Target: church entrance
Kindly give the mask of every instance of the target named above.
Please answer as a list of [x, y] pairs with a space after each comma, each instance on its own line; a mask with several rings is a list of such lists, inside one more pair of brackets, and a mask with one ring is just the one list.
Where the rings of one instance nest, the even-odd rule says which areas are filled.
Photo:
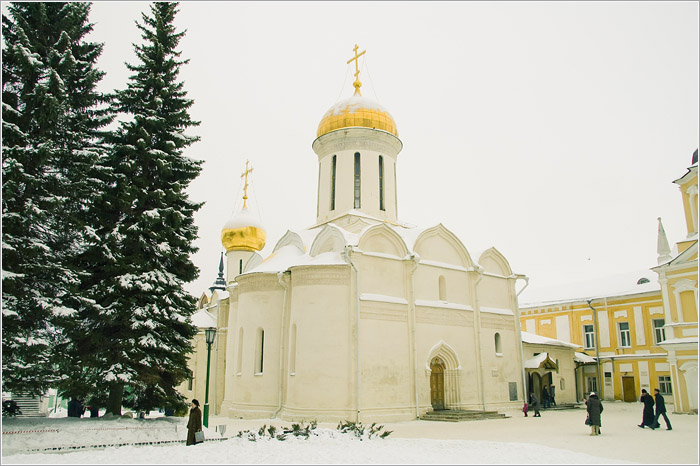
[[431, 372], [430, 379], [431, 403], [434, 411], [445, 410], [445, 399], [444, 380], [445, 366], [443, 362], [440, 358], [437, 357], [432, 360], [430, 367]]

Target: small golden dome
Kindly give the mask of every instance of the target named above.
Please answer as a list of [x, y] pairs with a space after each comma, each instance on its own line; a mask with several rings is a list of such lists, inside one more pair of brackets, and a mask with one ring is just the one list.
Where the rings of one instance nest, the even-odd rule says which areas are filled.
[[398, 137], [398, 132], [393, 118], [388, 111], [372, 100], [356, 94], [350, 98], [337, 103], [326, 112], [318, 126], [317, 137], [338, 129], [353, 127], [362, 127], [382, 130], [390, 133]]
[[221, 233], [221, 241], [227, 252], [232, 250], [259, 251], [264, 248], [266, 239], [266, 233], [258, 221], [250, 213], [245, 206], [240, 212], [232, 217], [223, 227]]

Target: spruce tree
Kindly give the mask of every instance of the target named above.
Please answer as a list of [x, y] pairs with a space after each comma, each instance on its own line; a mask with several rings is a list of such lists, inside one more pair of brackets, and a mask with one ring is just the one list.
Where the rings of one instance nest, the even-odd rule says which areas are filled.
[[185, 134], [188, 129], [200, 124], [190, 118], [188, 110], [194, 102], [187, 98], [183, 83], [178, 80], [179, 69], [189, 61], [181, 59], [177, 46], [185, 32], [177, 32], [173, 24], [178, 4], [157, 2], [150, 5], [150, 15], [142, 14], [141, 22], [136, 23], [142, 34], [143, 44], [134, 46], [139, 63], [127, 66], [132, 73], [126, 89], [117, 92], [115, 110], [126, 116], [115, 133], [110, 163], [114, 170], [115, 184], [105, 197], [103, 204], [107, 220], [100, 235], [105, 238], [104, 248], [110, 255], [103, 258], [103, 280], [95, 284], [95, 295], [103, 310], [91, 324], [92, 343], [95, 347], [93, 367], [100, 369], [105, 388], [109, 390], [108, 413], [120, 414], [121, 404], [143, 410], [161, 406], [181, 406], [184, 400], [175, 387], [191, 374], [187, 366], [188, 355], [192, 350], [191, 341], [196, 331], [189, 318], [194, 309], [195, 299], [184, 290], [184, 284], [195, 279], [199, 272], [190, 259], [197, 233], [193, 214], [202, 206], [189, 200], [185, 190], [201, 171], [201, 162], [185, 156], [184, 151], [200, 138]]
[[37, 395], [67, 379], [59, 368], [64, 365], [80, 366], [80, 355], [70, 352], [67, 328], [74, 327], [78, 314], [95, 305], [84, 282], [88, 277], [81, 258], [95, 240], [94, 203], [108, 178], [103, 172], [105, 126], [112, 120], [111, 110], [104, 105], [109, 99], [96, 91], [96, 86], [104, 74], [94, 66], [102, 50], [102, 44], [86, 42], [85, 37], [93, 28], [88, 21], [90, 3], [18, 3], [8, 5], [9, 16], [2, 16], [3, 47], [2, 136], [2, 218], [3, 226], [2, 259], [2, 346], [3, 390]]

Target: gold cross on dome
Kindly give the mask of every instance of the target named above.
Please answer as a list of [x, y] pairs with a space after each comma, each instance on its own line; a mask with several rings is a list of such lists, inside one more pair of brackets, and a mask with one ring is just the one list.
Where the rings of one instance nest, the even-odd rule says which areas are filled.
[[355, 94], [361, 95], [360, 88], [362, 84], [359, 80], [359, 70], [358, 61], [359, 57], [366, 53], [366, 50], [358, 54], [358, 46], [356, 43], [354, 49], [355, 56], [346, 62], [348, 64], [354, 60], [355, 64], [356, 70], [354, 74], [355, 78], [355, 82], [352, 84], [355, 88]]
[[252, 165], [250, 169], [248, 167], [249, 162], [250, 161], [246, 160], [246, 170], [241, 174], [241, 178], [245, 178], [244, 189], [244, 194], [243, 198], [244, 202], [243, 208], [246, 208], [246, 204], [248, 197], [247, 198], [248, 178], [248, 174], [252, 172], [253, 170]]

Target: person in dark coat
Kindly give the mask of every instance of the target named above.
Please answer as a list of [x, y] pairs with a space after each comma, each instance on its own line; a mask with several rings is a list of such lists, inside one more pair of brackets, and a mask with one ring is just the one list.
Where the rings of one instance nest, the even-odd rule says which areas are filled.
[[545, 410], [546, 409], [550, 407], [549, 398], [549, 392], [547, 386], [548, 385], [544, 385], [542, 389], [542, 394], [541, 392], [542, 398], [542, 406]]
[[195, 432], [202, 430], [202, 413], [199, 407], [199, 403], [197, 399], [193, 399], [188, 421], [187, 425], [188, 431], [186, 444], [187, 446], [202, 442], [196, 442], [195, 437]]
[[591, 427], [591, 436], [600, 435], [601, 419], [601, 415], [604, 408], [603, 407], [602, 403], [595, 393], [596, 392], [591, 392], [590, 395], [586, 401], [586, 407]]
[[555, 397], [555, 385], [553, 384], [551, 384], [549, 389], [549, 393], [550, 401], [552, 406], [556, 406]]
[[68, 413], [68, 417], [75, 417], [80, 418], [84, 412], [84, 408], [82, 404], [79, 400], [74, 397], [72, 397], [67, 406]]
[[660, 393], [658, 388], [654, 390], [655, 394], [654, 396], [655, 400], [655, 411], [654, 428], [660, 428], [659, 417], [662, 415], [665, 421], [667, 428], [666, 430], [672, 430], [671, 425], [666, 413], [665, 402], [663, 397]]
[[530, 403], [531, 407], [534, 411], [534, 413], [533, 417], [541, 417], [541, 415], [539, 409], [539, 402], [535, 394], [531, 392], [530, 397]]
[[643, 418], [642, 423], [637, 427], [643, 428], [646, 426], [650, 427], [652, 430], [655, 429], [654, 402], [654, 398], [650, 396], [645, 389], [642, 389], [642, 395], [639, 400], [644, 404], [643, 413]]

